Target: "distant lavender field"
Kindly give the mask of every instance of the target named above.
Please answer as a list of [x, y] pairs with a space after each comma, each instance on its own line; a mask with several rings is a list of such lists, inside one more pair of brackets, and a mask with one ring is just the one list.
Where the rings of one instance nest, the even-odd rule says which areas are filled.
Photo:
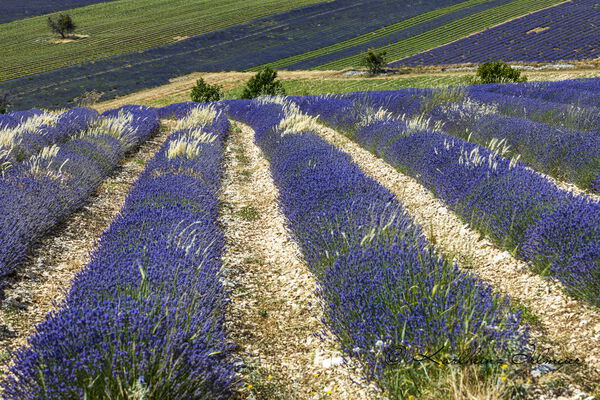
[[458, 3], [462, 0], [412, 0], [399, 6], [397, 0], [337, 0], [329, 2], [323, 2], [256, 19], [173, 43], [154, 47], [142, 52], [135, 52], [6, 81], [0, 83], [0, 89], [12, 93], [14, 109], [26, 109], [36, 107], [62, 107], [86, 91], [97, 90], [105, 93], [103, 100], [150, 87], [166, 84], [168, 79], [198, 71], [213, 71], [242, 70], [334, 44], [432, 10]]
[[105, 2], [114, 0], [2, 0], [2, 13], [0, 13], [0, 23], [5, 23], [17, 20], [69, 9], [99, 3]]
[[600, 24], [600, 0], [577, 0], [534, 13], [449, 44], [390, 63], [390, 66], [410, 65], [408, 66], [466, 63], [470, 62], [477, 63], [499, 60], [510, 61], [542, 62], [589, 59], [600, 56], [600, 42], [598, 28]]

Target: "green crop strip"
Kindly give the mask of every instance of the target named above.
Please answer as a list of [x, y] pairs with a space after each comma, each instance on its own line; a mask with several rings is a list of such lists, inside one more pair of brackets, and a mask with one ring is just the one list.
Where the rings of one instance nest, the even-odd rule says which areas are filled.
[[[476, 13], [431, 30], [395, 43], [380, 48], [378, 49], [387, 51], [388, 60], [395, 60], [405, 57], [460, 39], [465, 36], [479, 32], [490, 27], [541, 9], [564, 2], [564, 0], [516, 0], [506, 4]], [[320, 65], [314, 68], [324, 70], [358, 67], [361, 63], [361, 58], [359, 54]]]
[[487, 2], [488, 0], [470, 0], [450, 6], [434, 10], [384, 27], [365, 34], [360, 35], [348, 40], [304, 53], [281, 59], [275, 62], [247, 69], [250, 71], [257, 71], [268, 65], [274, 68], [283, 68], [294, 63], [333, 52], [357, 45], [414, 26], [432, 19], [437, 18], [452, 12], [470, 7]]
[[184, 0], [118, 0], [113, 2], [97, 4], [65, 11], [71, 15], [79, 28], [75, 33], [90, 36], [69, 42], [57, 44], [50, 41], [53, 37], [46, 25], [46, 15], [0, 24], [0, 57], [2, 61], [0, 72], [0, 81], [2, 81], [129, 52], [142, 51], [151, 47], [174, 42], [177, 37], [194, 36], [248, 21], [257, 18], [307, 5], [321, 2], [321, 0], [198, 0], [194, 1]]
[[[437, 76], [398, 77], [351, 79], [329, 80], [302, 79], [284, 80], [282, 82], [287, 94], [290, 95], [312, 95], [330, 93], [344, 93], [358, 91], [393, 90], [405, 88], [414, 88], [443, 87], [453, 85], [469, 84], [470, 75], [439, 75]], [[237, 87], [225, 92], [225, 98], [239, 98], [244, 87]]]

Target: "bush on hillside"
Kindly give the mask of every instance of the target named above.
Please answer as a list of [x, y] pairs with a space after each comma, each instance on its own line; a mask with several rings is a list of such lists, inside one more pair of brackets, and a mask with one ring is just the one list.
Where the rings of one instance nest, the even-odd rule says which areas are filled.
[[495, 62], [488, 62], [481, 64], [478, 68], [476, 75], [477, 79], [476, 82], [484, 84], [493, 83], [509, 83], [524, 82], [528, 79], [524, 76], [521, 76], [521, 72], [513, 68], [502, 61], [497, 61]]
[[269, 67], [266, 67], [250, 79], [245, 87], [241, 96], [242, 99], [250, 99], [262, 96], [267, 96], [286, 95], [285, 90], [281, 82], [277, 80], [277, 72]]
[[386, 58], [386, 51], [378, 51], [373, 49], [369, 49], [362, 54], [362, 65], [368, 69], [371, 74], [376, 74], [382, 72], [387, 63]]
[[77, 27], [69, 14], [64, 14], [60, 13], [56, 20], [48, 16], [47, 23], [50, 29], [55, 33], [60, 34], [62, 38], [66, 38], [66, 34], [72, 33]]
[[203, 78], [197, 79], [196, 86], [192, 87], [191, 95], [191, 99], [193, 102], [206, 103], [214, 101], [219, 101], [223, 97], [221, 90], [222, 86], [216, 84], [212, 85], [206, 83]]
[[9, 93], [4, 92], [0, 92], [0, 114], [5, 114], [8, 112], [8, 108], [12, 105], [11, 102]]

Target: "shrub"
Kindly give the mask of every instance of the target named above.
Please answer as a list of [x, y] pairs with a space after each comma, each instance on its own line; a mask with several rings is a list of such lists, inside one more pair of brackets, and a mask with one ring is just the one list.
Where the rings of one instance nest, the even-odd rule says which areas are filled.
[[8, 112], [8, 108], [12, 105], [9, 93], [4, 92], [0, 92], [0, 114], [5, 114]]
[[362, 65], [368, 68], [371, 74], [375, 74], [383, 72], [383, 67], [387, 64], [386, 59], [386, 51], [377, 51], [373, 49], [369, 49], [363, 53], [362, 58]]
[[267, 96], [286, 95], [285, 90], [281, 82], [276, 80], [277, 76], [277, 72], [269, 67], [266, 67], [249, 80], [241, 96], [242, 99], [250, 99], [262, 96]]
[[60, 14], [55, 21], [52, 17], [48, 17], [47, 21], [48, 25], [53, 32], [61, 35], [62, 38], [65, 38], [67, 33], [72, 33], [77, 27], [69, 14]]
[[476, 74], [478, 83], [488, 84], [489, 83], [507, 83], [524, 82], [528, 79], [524, 76], [521, 77], [521, 72], [512, 68], [512, 67], [502, 61], [497, 61], [495, 62], [488, 62], [484, 63], [479, 66]]
[[202, 77], [196, 81], [196, 86], [192, 88], [191, 95], [191, 100], [194, 102], [206, 103], [214, 101], [219, 101], [222, 97], [222, 91], [221, 93], [222, 86], [218, 85], [210, 85], [205, 82]]

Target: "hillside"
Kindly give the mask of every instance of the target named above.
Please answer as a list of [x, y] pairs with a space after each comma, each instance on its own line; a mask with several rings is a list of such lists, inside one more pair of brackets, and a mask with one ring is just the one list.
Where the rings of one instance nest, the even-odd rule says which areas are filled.
[[[0, 91], [12, 92], [16, 108], [43, 107], [61, 107], [87, 91], [95, 90], [103, 93], [103, 100], [166, 84], [171, 79], [198, 71], [213, 72], [228, 70], [255, 70], [266, 64], [285, 69], [336, 69], [360, 66], [360, 52], [371, 46], [387, 50], [390, 60], [433, 48], [509, 20], [561, 2], [556, 0], [449, 0], [439, 1], [425, 0], [399, 7], [395, 1], [387, 0], [364, 1], [354, 0], [337, 0], [329, 2], [277, 2], [276, 9], [263, 2], [245, 3], [242, 10], [234, 0], [219, 2], [215, 8], [203, 2], [177, 4], [160, 0], [135, 0], [130, 2], [119, 1], [94, 5], [73, 10], [73, 15], [79, 23], [81, 37], [66, 43], [51, 43], [42, 16], [0, 25], [0, 52], [4, 57], [5, 66], [0, 72]], [[580, 53], [581, 58], [587, 58], [587, 53]]]
[[580, 0], [560, 4], [497, 26], [485, 31], [410, 57], [391, 63], [392, 66], [407, 65], [431, 65], [487, 62], [501, 59], [508, 62], [516, 61], [527, 62], [554, 62], [564, 60], [576, 60], [582, 57], [595, 58], [600, 56], [600, 43], [598, 39], [598, 26], [600, 26], [600, 0]]
[[29, 0], [25, 2], [21, 0], [4, 0], [2, 3], [2, 12], [0, 15], [0, 23], [4, 23], [50, 13], [89, 5], [114, 0]]

